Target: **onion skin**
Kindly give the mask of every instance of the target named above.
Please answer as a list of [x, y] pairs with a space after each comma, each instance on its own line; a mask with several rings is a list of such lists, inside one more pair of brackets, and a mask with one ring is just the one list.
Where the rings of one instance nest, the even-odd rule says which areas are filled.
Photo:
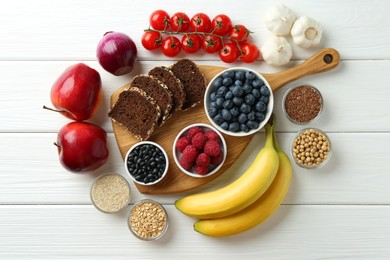
[[123, 33], [119, 32], [107, 32], [99, 42], [97, 48], [96, 54], [99, 62], [102, 67], [107, 71], [116, 76], [124, 75], [132, 71], [133, 69], [137, 54], [137, 49], [135, 44], [131, 38], [127, 35]]

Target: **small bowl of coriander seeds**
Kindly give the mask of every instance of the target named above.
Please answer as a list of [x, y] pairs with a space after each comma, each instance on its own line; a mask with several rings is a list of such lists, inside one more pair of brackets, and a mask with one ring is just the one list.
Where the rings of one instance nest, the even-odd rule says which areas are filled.
[[118, 174], [114, 173], [106, 173], [108, 174], [103, 174], [96, 178], [91, 187], [90, 192], [90, 197], [93, 204], [99, 211], [110, 214], [117, 213], [125, 208], [129, 205], [131, 198], [131, 191], [130, 186], [127, 180], [122, 176]]
[[328, 162], [332, 152], [330, 140], [326, 134], [322, 130], [314, 128], [307, 128], [302, 130], [297, 134], [293, 140], [291, 150], [292, 156], [297, 165], [303, 168], [309, 169], [313, 169], [318, 168], [324, 166]]
[[137, 238], [141, 240], [148, 241], [156, 240], [160, 238], [164, 235], [168, 228], [168, 216], [166, 211], [163, 206], [159, 203], [153, 200], [148, 199], [144, 199], [135, 204], [130, 211], [128, 218], [128, 225], [129, 229], [133, 235]]

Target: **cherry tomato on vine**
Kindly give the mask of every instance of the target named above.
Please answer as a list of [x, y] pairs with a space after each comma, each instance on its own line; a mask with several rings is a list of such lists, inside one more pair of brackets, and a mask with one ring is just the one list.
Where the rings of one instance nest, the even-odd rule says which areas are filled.
[[150, 15], [149, 22], [151, 27], [156, 30], [163, 30], [168, 28], [170, 19], [169, 15], [166, 11], [162, 10], [156, 10]]
[[187, 34], [189, 35], [184, 35], [181, 42], [183, 51], [184, 51], [187, 53], [194, 53], [198, 51], [200, 49], [202, 40], [201, 39], [199, 35], [193, 34]]
[[214, 53], [222, 49], [222, 42], [220, 37], [213, 35], [206, 35], [202, 41], [202, 50], [203, 48], [205, 52], [210, 53]]
[[181, 49], [181, 45], [180, 41], [177, 37], [173, 36], [170, 36], [168, 37], [162, 41], [161, 49], [163, 54], [169, 57], [173, 57], [177, 55], [180, 51]]
[[231, 30], [230, 36], [229, 36], [231, 40], [235, 40], [241, 42], [239, 43], [243, 43], [247, 41], [250, 35], [250, 31], [243, 25], [238, 24], [240, 25], [235, 25]]
[[197, 32], [210, 32], [211, 30], [211, 22], [210, 17], [203, 13], [196, 13], [191, 19], [190, 26], [192, 31]]
[[247, 63], [251, 63], [255, 61], [259, 58], [260, 52], [258, 48], [254, 44], [250, 43], [245, 43], [241, 45], [240, 46], [241, 50], [241, 54], [240, 58], [243, 62]]
[[170, 21], [171, 30], [175, 32], [187, 32], [190, 26], [190, 20], [188, 16], [185, 13], [181, 12], [177, 12], [171, 16]]
[[226, 15], [222, 14], [220, 14], [215, 17], [214, 18], [211, 23], [212, 27], [212, 32], [215, 34], [223, 36], [231, 32], [232, 27], [232, 23], [230, 18]]
[[231, 63], [237, 60], [237, 59], [240, 55], [240, 52], [236, 43], [235, 43], [229, 42], [231, 43], [226, 43], [222, 48], [219, 53], [219, 56], [222, 61], [226, 63]]
[[156, 49], [160, 47], [162, 43], [162, 38], [160, 33], [158, 32], [148, 31], [150, 32], [145, 32], [142, 36], [141, 42], [144, 48], [148, 50], [152, 50]]

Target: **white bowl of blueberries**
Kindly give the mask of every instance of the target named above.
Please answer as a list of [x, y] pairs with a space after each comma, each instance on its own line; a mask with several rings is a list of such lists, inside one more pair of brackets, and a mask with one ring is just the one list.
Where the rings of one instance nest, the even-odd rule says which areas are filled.
[[263, 76], [255, 71], [247, 68], [239, 67], [233, 67], [225, 70], [216, 75], [209, 83], [205, 93], [204, 106], [207, 117], [214, 127], [223, 133], [233, 136], [245, 136], [253, 134], [263, 128], [271, 116], [274, 104], [274, 99], [271, 87]]

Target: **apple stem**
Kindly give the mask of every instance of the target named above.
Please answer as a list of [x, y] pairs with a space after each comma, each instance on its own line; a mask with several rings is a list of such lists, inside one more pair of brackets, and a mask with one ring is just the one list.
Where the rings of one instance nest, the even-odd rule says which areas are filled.
[[53, 144], [58, 148], [62, 148], [55, 142]]
[[63, 110], [58, 110], [48, 107], [44, 105], [43, 104], [43, 109], [46, 109], [52, 111], [61, 113], [62, 112], [66, 112]]

